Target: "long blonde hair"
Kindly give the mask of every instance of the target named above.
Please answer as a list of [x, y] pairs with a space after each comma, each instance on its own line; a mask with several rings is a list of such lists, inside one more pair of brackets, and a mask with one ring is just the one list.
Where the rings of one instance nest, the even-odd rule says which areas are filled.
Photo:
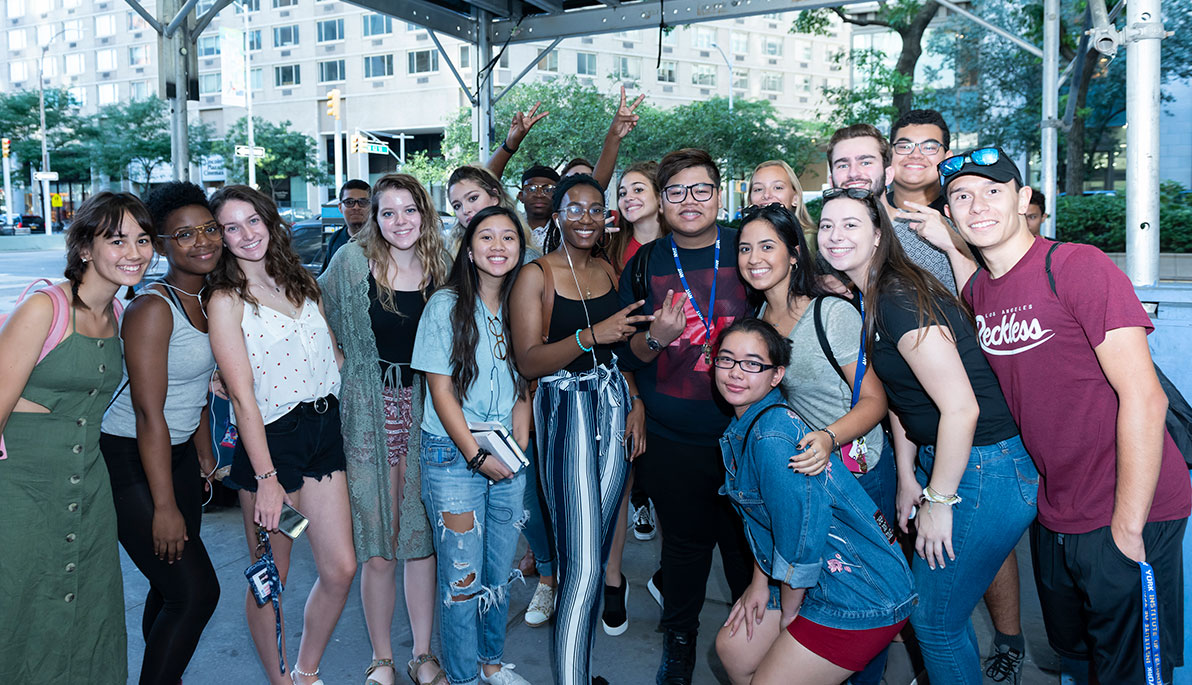
[[[478, 185], [489, 195], [497, 200], [497, 205], [511, 211], [525, 235], [531, 234], [517, 210], [517, 203], [497, 177], [487, 168], [474, 165], [464, 165], [455, 169], [449, 178], [447, 186], [448, 193], [458, 183], [464, 181], [470, 181]], [[457, 216], [456, 225], [451, 232], [449, 248], [452, 256], [458, 253], [466, 228]]]
[[[400, 173], [390, 173], [377, 180], [372, 190], [369, 216], [357, 239], [365, 256], [371, 264], [376, 264], [378, 273], [388, 274], [393, 263], [389, 244], [381, 233], [378, 220], [379, 205], [382, 192], [404, 190], [409, 192], [421, 217], [420, 233], [414, 245], [415, 252], [422, 265], [423, 273], [419, 285], [425, 299], [430, 289], [443, 285], [447, 276], [447, 264], [445, 258], [441, 220], [426, 189], [414, 176]], [[386, 311], [398, 314], [391, 289], [387, 287], [378, 287], [378, 300]]]
[[747, 187], [751, 193], [753, 177], [761, 170], [770, 167], [781, 167], [786, 174], [795, 193], [795, 206], [791, 208], [802, 229], [808, 248], [814, 257], [818, 247], [817, 235], [818, 228], [812, 219], [807, 209], [804, 199], [804, 191], [797, 176], [791, 167], [784, 160], [769, 160], [758, 164], [751, 173]]

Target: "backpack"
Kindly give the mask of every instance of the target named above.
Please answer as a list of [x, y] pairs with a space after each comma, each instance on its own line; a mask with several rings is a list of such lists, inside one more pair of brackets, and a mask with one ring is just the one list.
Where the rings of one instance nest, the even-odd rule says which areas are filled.
[[[1165, 426], [1190, 469], [1192, 469], [1192, 407], [1176, 387], [1162, 371], [1158, 365], [1154, 363], [1154, 369], [1160, 384], [1168, 400], [1168, 408], [1165, 420]], [[1054, 275], [1052, 269], [1052, 254], [1064, 243], [1054, 242], [1048, 250], [1045, 259], [1045, 270], [1051, 292], [1058, 297]]]

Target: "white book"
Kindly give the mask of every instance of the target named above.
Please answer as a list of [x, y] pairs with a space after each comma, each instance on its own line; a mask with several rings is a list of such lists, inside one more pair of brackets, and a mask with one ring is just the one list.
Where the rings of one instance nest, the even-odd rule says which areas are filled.
[[479, 446], [489, 451], [493, 457], [500, 459], [504, 465], [514, 473], [529, 465], [528, 459], [508, 430], [500, 422], [468, 422], [468, 427]]

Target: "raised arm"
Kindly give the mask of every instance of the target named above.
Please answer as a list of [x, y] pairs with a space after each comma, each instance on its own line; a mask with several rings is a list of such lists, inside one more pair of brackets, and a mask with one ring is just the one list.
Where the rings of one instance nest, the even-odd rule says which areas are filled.
[[909, 219], [911, 228], [929, 243], [946, 254], [953, 272], [957, 292], [963, 291], [964, 286], [977, 268], [977, 264], [968, 246], [946, 218], [938, 211], [928, 206], [906, 201], [906, 207], [897, 209], [897, 218]]
[[1103, 341], [1094, 349], [1102, 370], [1118, 397], [1119, 404], [1116, 423], [1117, 467], [1114, 508], [1111, 520], [1111, 532], [1115, 543], [1122, 552], [1135, 561], [1146, 561], [1146, 554], [1142, 537], [1142, 530], [1148, 518], [1161, 467], [1165, 437], [1165, 419], [1168, 401], [1155, 373], [1144, 330], [1141, 326], [1108, 330]]
[[512, 117], [509, 131], [504, 141], [493, 152], [486, 166], [494, 175], [497, 179], [501, 179], [506, 168], [513, 155], [518, 151], [522, 142], [533, 126], [547, 116], [550, 112], [537, 113], [542, 102], [537, 102], [527, 113], [517, 112]]
[[626, 91], [623, 84], [620, 90], [620, 101], [603, 144], [601, 154], [596, 164], [593, 174], [594, 178], [607, 189], [614, 172], [621, 142], [637, 124], [639, 117], [635, 112], [645, 97], [644, 93], [638, 96], [632, 104], [627, 105]]

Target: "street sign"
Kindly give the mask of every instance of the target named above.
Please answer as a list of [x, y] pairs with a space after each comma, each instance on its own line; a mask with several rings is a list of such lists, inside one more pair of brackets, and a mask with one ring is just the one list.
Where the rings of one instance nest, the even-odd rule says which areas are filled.
[[60, 208], [64, 206], [63, 195], [60, 193], [51, 193], [51, 206], [55, 208]]
[[51, 171], [49, 172], [35, 172], [34, 176], [34, 180], [39, 181], [59, 181], [59, 172]]
[[241, 157], [263, 157], [265, 153], [265, 148], [258, 146], [251, 148], [251, 156], [249, 146], [245, 145], [235, 145], [235, 155]]
[[390, 153], [390, 149], [388, 145], [384, 143], [374, 143], [370, 142], [366, 144], [366, 151], [370, 154], [387, 155]]

